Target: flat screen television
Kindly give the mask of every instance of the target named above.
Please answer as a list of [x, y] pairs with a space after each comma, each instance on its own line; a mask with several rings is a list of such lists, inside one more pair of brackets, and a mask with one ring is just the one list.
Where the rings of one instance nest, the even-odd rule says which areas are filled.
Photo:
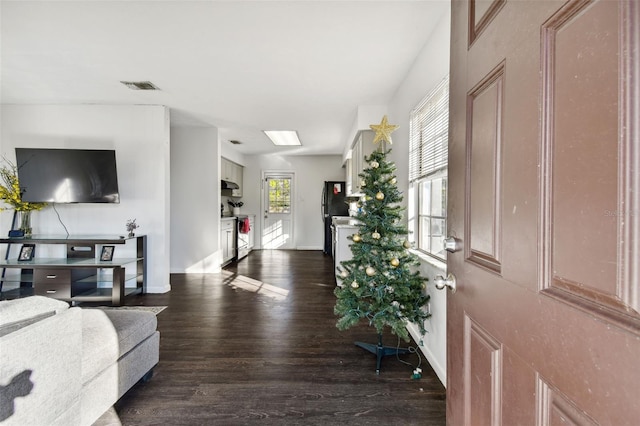
[[119, 203], [119, 193], [115, 150], [58, 149], [34, 148], [16, 148], [16, 162], [19, 182], [23, 192], [22, 197], [23, 201], [32, 202], [65, 203]]

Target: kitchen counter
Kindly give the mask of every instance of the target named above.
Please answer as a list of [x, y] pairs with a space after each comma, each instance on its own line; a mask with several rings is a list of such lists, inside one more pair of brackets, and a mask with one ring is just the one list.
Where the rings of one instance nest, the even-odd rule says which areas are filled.
[[350, 227], [355, 227], [360, 225], [360, 221], [352, 217], [333, 217], [332, 220], [332, 225], [335, 227], [347, 226]]

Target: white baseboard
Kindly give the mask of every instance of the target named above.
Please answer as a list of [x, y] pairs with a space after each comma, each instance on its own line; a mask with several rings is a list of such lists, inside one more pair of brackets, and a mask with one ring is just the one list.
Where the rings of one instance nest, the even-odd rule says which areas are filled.
[[427, 361], [431, 366], [445, 388], [447, 387], [446, 366], [441, 365], [435, 356], [426, 345], [420, 345], [420, 341], [422, 340], [422, 335], [421, 335], [418, 327], [414, 324], [408, 324], [406, 327], [410, 334], [418, 345], [419, 348], [424, 355]]
[[307, 250], [323, 250], [323, 247], [319, 246], [299, 246], [295, 249], [298, 250], [302, 250], [300, 251]]
[[171, 291], [171, 284], [165, 284], [167, 285], [157, 287], [153, 287], [147, 286], [147, 293], [159, 294], [166, 293], [170, 291]]

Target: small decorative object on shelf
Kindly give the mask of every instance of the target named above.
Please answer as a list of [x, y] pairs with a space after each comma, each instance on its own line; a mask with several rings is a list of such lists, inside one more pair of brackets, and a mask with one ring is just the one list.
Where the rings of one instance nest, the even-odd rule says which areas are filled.
[[24, 211], [19, 211], [19, 229], [23, 234], [23, 236], [28, 237], [32, 236], [31, 215], [31, 210], [26, 210]]
[[129, 219], [126, 224], [126, 228], [128, 232], [128, 236], [131, 237], [135, 236], [135, 229], [139, 228], [140, 226], [136, 223], [136, 219], [135, 218], [133, 219]]
[[18, 261], [29, 261], [33, 260], [35, 248], [35, 244], [23, 244], [19, 252]]
[[100, 258], [100, 261], [112, 261], [113, 259], [114, 252], [115, 246], [111, 245], [106, 245], [102, 247]]
[[[19, 211], [18, 224], [18, 230], [22, 232], [22, 236], [29, 237], [32, 235], [31, 219], [31, 212], [34, 210], [42, 210], [48, 203], [38, 203], [26, 202], [22, 200], [22, 196], [26, 191], [20, 187], [17, 172], [17, 167], [5, 158], [4, 160], [6, 164], [0, 167], [0, 199], [18, 214]], [[0, 207], [0, 211], [6, 209]], [[14, 227], [16, 224], [14, 215]]]

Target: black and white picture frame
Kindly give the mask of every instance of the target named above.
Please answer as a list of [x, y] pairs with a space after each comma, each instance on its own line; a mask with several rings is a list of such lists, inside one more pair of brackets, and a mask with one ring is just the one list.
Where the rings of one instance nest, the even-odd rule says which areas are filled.
[[112, 261], [114, 253], [115, 246], [111, 245], [106, 245], [102, 247], [102, 248], [100, 256], [100, 261]]
[[24, 244], [21, 248], [18, 257], [18, 261], [30, 261], [33, 259], [35, 250], [35, 244]]

